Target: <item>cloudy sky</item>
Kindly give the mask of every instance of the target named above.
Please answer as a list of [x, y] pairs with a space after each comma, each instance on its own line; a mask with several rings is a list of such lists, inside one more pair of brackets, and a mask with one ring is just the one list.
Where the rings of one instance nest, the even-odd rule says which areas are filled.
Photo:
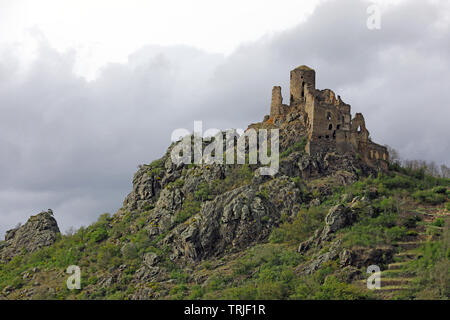
[[[131, 188], [131, 181], [138, 164], [148, 163], [162, 155], [170, 142], [170, 134], [174, 129], [182, 127], [193, 130], [193, 120], [202, 120], [205, 128], [246, 128], [247, 124], [260, 121], [269, 110], [272, 85], [282, 85], [284, 97], [288, 97], [289, 70], [304, 63], [316, 69], [317, 88], [331, 88], [352, 106], [352, 113], [363, 112], [373, 140], [397, 148], [403, 158], [431, 160], [450, 165], [449, 121], [450, 117], [450, 5], [448, 1], [405, 0], [391, 1], [334, 0], [308, 1], [291, 0], [263, 1], [259, 0], [195, 1], [101, 1], [0, 0], [0, 235], [37, 212], [52, 208], [62, 231], [90, 223], [103, 213], [116, 211]], [[368, 7], [375, 2], [381, 11], [381, 30], [367, 29]]]

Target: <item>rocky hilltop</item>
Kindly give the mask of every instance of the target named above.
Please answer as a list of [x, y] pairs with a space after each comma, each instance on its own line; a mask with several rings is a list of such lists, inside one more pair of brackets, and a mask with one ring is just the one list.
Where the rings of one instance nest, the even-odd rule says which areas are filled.
[[10, 260], [15, 256], [25, 252], [34, 252], [44, 247], [50, 246], [56, 241], [60, 231], [56, 221], [51, 210], [48, 210], [33, 216], [31, 216], [25, 224], [17, 227], [6, 232], [5, 241], [0, 244], [0, 262], [6, 262]]
[[[448, 220], [450, 179], [427, 176], [422, 170], [414, 170], [389, 163], [387, 149], [370, 141], [361, 115], [350, 117], [350, 107], [330, 90], [315, 90], [315, 74], [311, 68], [301, 67], [291, 71], [291, 99], [289, 105], [283, 105], [278, 89], [274, 88], [270, 114], [261, 122], [250, 125], [248, 129], [279, 129], [279, 169], [274, 175], [260, 175], [260, 164], [178, 164], [173, 162], [171, 152], [177, 144], [172, 144], [163, 157], [139, 168], [133, 178], [133, 188], [115, 215], [103, 214], [95, 223], [72, 234], [59, 237], [59, 229], [50, 211], [33, 217], [23, 226], [9, 231], [4, 242], [0, 243], [0, 288], [6, 298], [125, 299], [348, 299], [424, 297], [440, 298], [448, 297], [449, 279], [443, 270], [448, 270]], [[365, 286], [366, 268], [377, 264], [388, 284], [375, 294]], [[81, 290], [65, 290], [66, 268], [70, 265], [79, 265], [83, 274]], [[444, 284], [436, 284], [436, 274], [445, 278]]]

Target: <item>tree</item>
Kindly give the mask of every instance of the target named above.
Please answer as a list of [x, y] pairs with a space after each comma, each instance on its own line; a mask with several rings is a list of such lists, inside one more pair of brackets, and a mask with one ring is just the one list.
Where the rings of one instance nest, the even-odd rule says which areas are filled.
[[450, 168], [448, 167], [444, 164], [442, 164], [441, 167], [441, 176], [444, 178], [450, 178]]
[[390, 145], [385, 145], [389, 154], [389, 159], [392, 164], [400, 164], [401, 161], [400, 156], [397, 150], [392, 147], [388, 146]]

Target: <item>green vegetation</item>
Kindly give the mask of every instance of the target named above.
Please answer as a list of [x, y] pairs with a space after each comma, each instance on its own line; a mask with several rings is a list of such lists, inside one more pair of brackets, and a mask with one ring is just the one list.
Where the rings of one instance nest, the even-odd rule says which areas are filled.
[[148, 175], [156, 177], [158, 177], [163, 173], [164, 169], [164, 163], [163, 159], [159, 159], [154, 161], [149, 165], [147, 166], [148, 172], [147, 170]]
[[292, 222], [288, 220], [284, 217], [283, 221], [279, 228], [273, 230], [269, 238], [270, 242], [275, 243], [284, 243], [297, 244], [305, 240], [317, 229], [322, 226], [327, 212], [327, 208], [322, 206], [318, 207], [302, 208]]
[[304, 152], [306, 144], [307, 144], [307, 139], [304, 137], [302, 137], [301, 141], [296, 143], [293, 145], [289, 147], [283, 152], [280, 155], [281, 158], [284, 158], [290, 155], [291, 153], [296, 152]]
[[[448, 299], [450, 296], [450, 217], [445, 220], [444, 230], [438, 241], [432, 241], [428, 242], [420, 248], [421, 256], [416, 260], [409, 261], [408, 268], [409, 270], [417, 275], [411, 295], [420, 299]], [[440, 225], [442, 220], [438, 220]]]
[[[440, 204], [446, 201], [447, 200], [447, 196], [444, 191], [444, 193], [436, 192], [434, 187], [433, 189], [423, 190], [418, 191], [412, 194], [414, 195], [411, 196], [417, 200], [422, 203], [432, 204], [433, 205]], [[437, 189], [440, 190], [442, 189]]]
[[181, 223], [185, 221], [196, 214], [200, 212], [201, 205], [201, 201], [199, 201], [187, 198], [183, 204], [181, 210], [176, 213], [175, 218], [175, 223]]
[[[312, 262], [318, 254], [329, 252], [330, 242], [324, 242], [323, 246], [304, 255], [297, 252], [298, 245], [324, 226], [324, 219], [331, 207], [338, 204], [351, 205], [358, 217], [354, 224], [340, 230], [334, 235], [344, 248], [364, 247], [369, 248], [396, 244], [418, 236], [425, 229], [428, 242], [418, 249], [418, 258], [407, 263], [407, 268], [416, 275], [412, 291], [408, 293], [408, 298], [443, 299], [450, 297], [449, 286], [449, 220], [442, 216], [427, 224], [424, 213], [450, 211], [450, 179], [429, 176], [423, 169], [415, 170], [392, 164], [389, 172], [367, 177], [358, 174], [360, 180], [348, 186], [338, 186], [329, 176], [306, 182], [296, 176], [281, 181], [294, 184], [300, 191], [299, 207], [289, 215], [283, 212], [279, 224], [274, 226], [266, 242], [230, 255], [227, 247], [223, 256], [181, 266], [171, 260], [172, 248], [167, 245], [169, 232], [179, 224], [190, 224], [201, 210], [203, 202], [212, 200], [220, 194], [253, 183], [255, 165], [225, 165], [225, 178], [206, 181], [201, 174], [209, 168], [193, 165], [185, 166], [182, 176], [164, 187], [171, 190], [184, 188], [188, 173], [200, 177], [195, 192], [186, 194], [180, 209], [169, 217], [169, 231], [153, 234], [153, 229], [159, 229], [161, 221], [153, 215], [155, 203], [147, 204], [142, 211], [121, 212], [119, 216], [101, 215], [96, 222], [73, 233], [61, 236], [54, 245], [13, 258], [9, 263], [0, 264], [0, 292], [8, 287], [23, 289], [31, 286], [24, 274], [35, 268], [41, 270], [38, 281], [54, 288], [55, 292], [39, 291], [36, 297], [46, 299], [125, 299], [144, 287], [158, 293], [161, 299], [370, 299], [375, 297], [344, 278], [338, 259], [325, 262], [312, 274], [301, 274], [302, 267]], [[132, 279], [142, 267], [144, 255], [149, 252], [157, 254], [160, 261], [157, 266], [166, 272], [170, 281], [162, 283], [148, 281], [138, 285]], [[67, 265], [79, 265], [82, 269], [82, 290], [68, 291], [65, 287]], [[165, 163], [160, 159], [145, 167], [149, 175], [156, 178], [161, 177]], [[295, 152], [303, 152], [306, 141], [302, 140], [281, 154], [284, 158]], [[262, 184], [257, 194], [265, 202], [271, 200], [269, 185]], [[121, 276], [109, 286], [102, 285], [119, 268]], [[263, 223], [272, 223], [272, 217], [262, 216]], [[321, 200], [313, 205], [308, 204], [313, 199]], [[200, 285], [199, 279], [207, 280]]]
[[213, 182], [212, 190], [211, 192], [216, 195], [246, 185], [250, 184], [254, 175], [253, 170], [251, 166], [247, 164], [241, 165], [229, 165], [228, 168], [229, 170], [226, 175], [225, 179], [218, 179]]

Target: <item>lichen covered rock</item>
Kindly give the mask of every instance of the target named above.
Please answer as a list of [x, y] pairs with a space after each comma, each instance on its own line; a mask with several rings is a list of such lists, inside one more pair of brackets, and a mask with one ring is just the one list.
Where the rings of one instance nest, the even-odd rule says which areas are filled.
[[43, 247], [50, 246], [55, 242], [60, 231], [56, 221], [53, 216], [53, 212], [49, 209], [34, 216], [31, 216], [27, 222], [23, 225], [15, 228], [6, 232], [4, 245], [0, 250], [0, 261], [5, 262], [10, 260], [15, 256], [25, 252], [33, 252]]

